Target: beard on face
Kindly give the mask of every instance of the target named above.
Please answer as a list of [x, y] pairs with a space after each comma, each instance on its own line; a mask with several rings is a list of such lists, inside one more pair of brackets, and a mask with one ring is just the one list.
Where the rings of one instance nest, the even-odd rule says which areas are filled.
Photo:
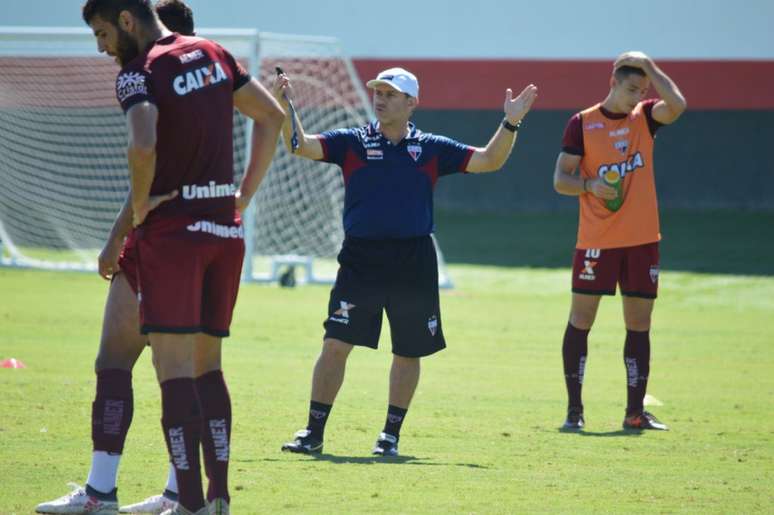
[[137, 43], [129, 33], [118, 27], [118, 35], [116, 53], [121, 65], [124, 66], [130, 62], [140, 54]]

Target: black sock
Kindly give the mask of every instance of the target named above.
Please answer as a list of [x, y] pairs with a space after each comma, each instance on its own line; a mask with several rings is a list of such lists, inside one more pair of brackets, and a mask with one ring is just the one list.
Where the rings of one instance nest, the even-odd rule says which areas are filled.
[[635, 331], [627, 330], [627, 334], [624, 349], [624, 361], [627, 373], [627, 407], [626, 412], [627, 416], [643, 412], [643, 402], [647, 387], [649, 372], [650, 348], [649, 331]]
[[102, 501], [110, 501], [117, 502], [117, 488], [114, 488], [112, 491], [107, 493], [101, 492], [91, 487], [90, 485], [86, 484], [85, 489], [86, 493], [91, 496], [96, 498]]
[[564, 336], [562, 350], [565, 379], [568, 396], [568, 409], [583, 410], [581, 394], [588, 348], [588, 338], [589, 330], [581, 330], [568, 323]]
[[388, 412], [383, 432], [399, 438], [401, 427], [406, 415], [407, 410], [393, 405], [388, 405]]
[[321, 440], [323, 439], [325, 427], [328, 417], [333, 405], [310, 401], [310, 405], [307, 429], [311, 431], [313, 436]]

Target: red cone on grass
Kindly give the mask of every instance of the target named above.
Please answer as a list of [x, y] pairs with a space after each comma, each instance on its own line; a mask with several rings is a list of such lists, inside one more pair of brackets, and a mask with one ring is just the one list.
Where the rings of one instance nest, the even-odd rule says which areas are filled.
[[26, 368], [26, 365], [21, 361], [17, 359], [13, 358], [9, 358], [2, 361], [0, 361], [0, 368], [10, 368], [17, 369]]

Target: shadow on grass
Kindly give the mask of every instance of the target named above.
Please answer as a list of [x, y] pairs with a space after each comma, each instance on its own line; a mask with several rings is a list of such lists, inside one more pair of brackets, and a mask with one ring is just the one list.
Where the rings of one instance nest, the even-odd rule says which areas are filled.
[[[430, 461], [425, 458], [420, 458], [410, 455], [401, 455], [394, 457], [368, 456], [343, 456], [324, 453], [325, 454], [300, 455], [310, 458], [311, 460], [327, 462], [337, 464], [355, 464], [368, 465], [375, 464], [396, 465], [401, 464], [410, 465], [433, 466], [454, 466], [478, 469], [488, 469], [489, 467], [483, 465], [472, 463], [437, 463]], [[261, 461], [287, 461], [273, 458], [267, 458]]]
[[624, 437], [641, 436], [644, 431], [637, 429], [627, 429], [629, 430], [622, 429], [614, 431], [600, 432], [594, 432], [583, 430], [567, 429], [561, 426], [557, 431], [561, 433], [574, 434], [585, 437]]
[[[512, 213], [476, 214], [438, 210], [436, 214], [437, 235], [439, 243], [447, 263], [503, 266], [509, 267], [570, 268], [572, 261], [577, 229], [578, 212]], [[660, 214], [662, 237], [660, 248], [662, 270], [774, 276], [774, 260], [762, 258], [774, 254], [774, 238], [766, 238], [774, 224], [774, 211], [689, 211], [665, 210]]]

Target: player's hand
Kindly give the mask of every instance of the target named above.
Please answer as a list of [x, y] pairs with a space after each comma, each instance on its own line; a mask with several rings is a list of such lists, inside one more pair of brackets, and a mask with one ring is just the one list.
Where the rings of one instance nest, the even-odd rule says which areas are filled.
[[101, 277], [107, 280], [110, 280], [114, 274], [120, 270], [118, 263], [122, 242], [110, 239], [106, 244], [98, 256], [98, 272]]
[[504, 110], [507, 120], [512, 124], [518, 124], [530, 109], [537, 97], [538, 88], [534, 85], [530, 83], [514, 100], [512, 91], [509, 87], [506, 91], [506, 95], [504, 103]]
[[641, 69], [647, 73], [653, 63], [650, 57], [648, 57], [645, 53], [638, 51], [628, 51], [619, 56], [614, 63], [614, 70], [622, 66], [629, 66]]
[[618, 191], [613, 187], [604, 182], [603, 178], [589, 179], [586, 186], [588, 192], [599, 198], [606, 200], [612, 200], [618, 198]]
[[148, 214], [155, 209], [161, 204], [175, 198], [178, 194], [178, 190], [173, 190], [172, 192], [162, 195], [150, 196], [147, 202], [143, 205], [138, 207], [133, 206], [133, 226], [136, 227], [143, 223]]
[[294, 92], [290, 80], [286, 74], [283, 73], [276, 76], [272, 88], [272, 93], [284, 109], [287, 108], [289, 101], [294, 101]]
[[238, 190], [235, 194], [235, 202], [236, 208], [241, 216], [247, 208], [250, 202], [249, 198], [243, 196], [241, 191]]

